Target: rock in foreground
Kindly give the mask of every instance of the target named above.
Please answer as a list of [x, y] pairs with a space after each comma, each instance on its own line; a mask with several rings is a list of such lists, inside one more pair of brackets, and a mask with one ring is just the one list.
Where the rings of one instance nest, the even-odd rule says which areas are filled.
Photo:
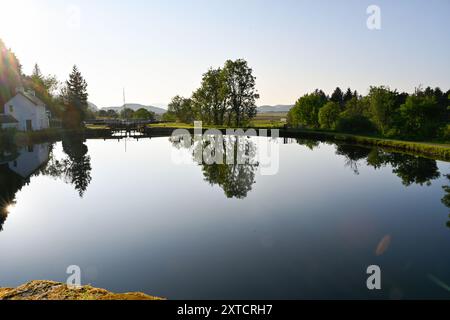
[[160, 298], [154, 297], [138, 292], [119, 294], [115, 294], [103, 289], [94, 288], [90, 286], [84, 286], [76, 289], [70, 288], [65, 284], [51, 281], [33, 281], [14, 289], [8, 288], [0, 288], [0, 300], [163, 300]]

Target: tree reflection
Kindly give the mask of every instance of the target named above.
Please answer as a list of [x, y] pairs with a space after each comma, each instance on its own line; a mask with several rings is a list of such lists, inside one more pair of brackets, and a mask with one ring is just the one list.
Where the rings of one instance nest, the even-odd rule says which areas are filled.
[[[442, 203], [448, 208], [450, 208], [450, 185], [447, 185], [442, 187], [445, 193], [444, 197], [442, 199]], [[447, 174], [445, 177], [450, 181], [450, 174]], [[449, 227], [450, 229], [450, 221], [447, 222], [447, 227]], [[450, 220], [450, 216], [449, 214], [449, 218]]]
[[369, 155], [371, 150], [367, 148], [351, 145], [345, 144], [337, 145], [336, 151], [337, 155], [343, 155], [346, 159], [346, 166], [352, 169], [355, 174], [359, 176], [359, 171], [358, 162], [363, 159], [367, 159]]
[[[179, 149], [184, 148], [190, 149], [193, 155], [203, 155], [201, 163], [202, 171], [206, 182], [212, 185], [217, 185], [221, 187], [228, 198], [244, 199], [252, 189], [255, 179], [256, 173], [259, 167], [259, 163], [255, 161], [257, 149], [255, 143], [247, 137], [241, 136], [224, 136], [219, 146], [220, 152], [219, 158], [224, 159], [219, 163], [215, 163], [211, 158], [216, 157], [218, 154], [206, 155], [202, 151], [207, 149], [211, 142], [203, 140], [195, 142], [193, 146], [176, 140], [171, 140], [174, 146]], [[242, 165], [241, 159], [238, 159], [239, 155], [245, 156], [245, 161]]]
[[295, 140], [297, 144], [305, 146], [311, 150], [313, 151], [315, 149], [319, 147], [321, 142], [318, 140], [311, 139], [305, 138], [296, 138]]
[[66, 176], [71, 182], [79, 193], [80, 197], [83, 197], [92, 179], [91, 174], [91, 169], [90, 156], [88, 156], [88, 147], [84, 144], [84, 140], [76, 137], [63, 140], [63, 144], [62, 142], [64, 152], [68, 155], [68, 166], [66, 170]]
[[365, 159], [368, 166], [372, 166], [376, 169], [390, 165], [394, 174], [396, 174], [402, 181], [403, 185], [410, 186], [414, 184], [430, 186], [432, 181], [441, 177], [437, 163], [435, 160], [406, 154], [386, 152], [378, 148], [369, 148], [351, 145], [337, 145], [337, 154], [347, 157], [346, 158], [347, 165], [351, 167], [355, 174], [359, 174], [358, 162]]
[[62, 143], [63, 150], [67, 157], [62, 159], [57, 159], [52, 153], [48, 164], [42, 172], [45, 175], [57, 178], [62, 178], [65, 182], [73, 185], [81, 197], [83, 197], [92, 179], [91, 174], [92, 169], [91, 166], [90, 157], [88, 154], [88, 148], [85, 144], [83, 139], [78, 137], [68, 137], [63, 140]]

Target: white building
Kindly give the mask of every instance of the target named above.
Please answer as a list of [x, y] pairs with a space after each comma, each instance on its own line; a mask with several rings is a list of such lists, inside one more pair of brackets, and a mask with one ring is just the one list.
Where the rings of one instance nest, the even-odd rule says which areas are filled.
[[20, 131], [38, 131], [44, 129], [49, 128], [49, 118], [47, 113], [45, 104], [31, 92], [27, 92], [23, 90], [18, 90], [16, 95], [3, 106], [0, 106], [0, 123], [3, 128], [15, 128]]

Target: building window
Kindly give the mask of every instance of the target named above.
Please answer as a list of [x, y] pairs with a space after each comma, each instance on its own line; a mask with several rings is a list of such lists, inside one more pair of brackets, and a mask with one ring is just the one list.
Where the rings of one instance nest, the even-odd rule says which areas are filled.
[[10, 109], [10, 113], [13, 113], [14, 112], [14, 108], [13, 105], [10, 105], [9, 108]]

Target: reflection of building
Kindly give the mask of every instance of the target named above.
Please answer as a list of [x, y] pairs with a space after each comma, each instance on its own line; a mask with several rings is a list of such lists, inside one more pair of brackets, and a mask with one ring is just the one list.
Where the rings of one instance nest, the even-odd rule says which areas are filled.
[[34, 131], [49, 128], [49, 119], [45, 105], [39, 98], [37, 98], [33, 92], [27, 92], [22, 89], [19, 89], [14, 97], [7, 102], [4, 106], [0, 106], [0, 124], [2, 128], [14, 128], [21, 131]]
[[23, 186], [29, 183], [29, 178], [44, 165], [46, 164], [49, 159], [49, 144], [42, 144], [11, 151], [0, 151], [0, 231], [2, 230], [2, 226], [8, 215], [8, 208], [15, 200], [16, 193], [21, 190]]
[[8, 165], [9, 169], [25, 179], [31, 175], [45, 163], [49, 160], [49, 145], [47, 144], [43, 144], [25, 147], [19, 150], [19, 156], [15, 159], [9, 162]]

